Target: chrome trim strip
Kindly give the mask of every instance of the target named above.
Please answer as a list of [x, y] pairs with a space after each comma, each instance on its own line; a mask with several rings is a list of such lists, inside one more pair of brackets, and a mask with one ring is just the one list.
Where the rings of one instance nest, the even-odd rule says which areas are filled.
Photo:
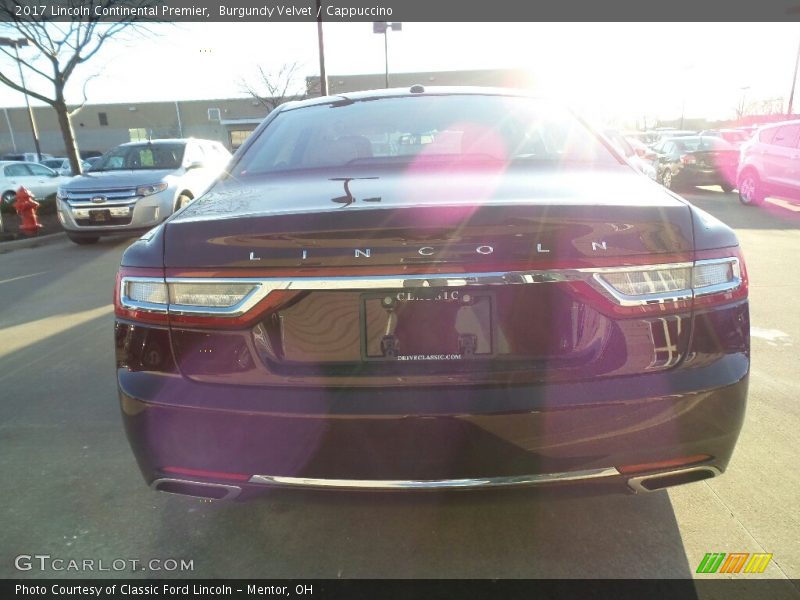
[[587, 273], [601, 273], [634, 272], [689, 268], [694, 266], [694, 262], [689, 261], [687, 262], [649, 264], [614, 267], [593, 267], [577, 269], [575, 270]]
[[[237, 497], [241, 492], [241, 488], [237, 486], [190, 480], [171, 478], [160, 478], [155, 480], [150, 484], [150, 488], [156, 491], [168, 494], [214, 501], [223, 500], [231, 500]], [[158, 489], [158, 484], [165, 483], [172, 483], [186, 484], [212, 488], [224, 488], [227, 492], [226, 496], [219, 498], [210, 498], [203, 496], [195, 496], [191, 494], [185, 494], [177, 492], [171, 492]]]
[[139, 198], [138, 197], [130, 200], [116, 199], [109, 199], [102, 203], [95, 203], [88, 201], [85, 202], [81, 201], [74, 201], [68, 198], [66, 201], [71, 208], [92, 208], [96, 209], [118, 207], [129, 207], [136, 204]]
[[96, 189], [78, 188], [68, 190], [64, 190], [69, 194], [80, 195], [104, 195], [113, 194], [130, 193], [135, 192], [136, 186], [125, 186], [123, 187], [101, 188]]
[[[693, 268], [694, 262], [682, 262], [618, 267], [606, 267], [502, 272], [354, 276], [279, 278], [181, 278], [169, 277], [164, 280], [157, 278], [123, 278], [120, 299], [123, 306], [130, 309], [153, 310], [149, 307], [123, 296], [124, 284], [127, 280], [139, 280], [171, 284], [182, 283], [217, 283], [232, 284], [236, 283], [255, 285], [254, 289], [238, 303], [227, 307], [210, 307], [170, 304], [169, 311], [175, 314], [184, 315], [218, 317], [237, 317], [246, 313], [273, 291], [280, 290], [369, 290], [438, 287], [458, 287], [508, 285], [521, 285], [575, 281], [586, 281], [620, 306], [643, 306], [671, 301], [692, 300], [693, 294], [692, 289], [642, 296], [630, 296], [621, 293], [601, 278], [602, 273], [636, 272], [686, 268]], [[700, 289], [698, 296], [737, 288], [741, 283], [741, 277], [732, 282]], [[697, 261], [697, 265], [734, 262], [734, 275], [739, 273], [738, 259], [728, 258]], [[167, 310], [165, 305], [159, 312]]]
[[575, 280], [585, 278], [574, 270], [555, 271], [503, 272], [440, 274], [419, 274], [378, 276], [300, 277], [295, 279], [265, 278], [166, 278], [167, 284], [176, 283], [238, 283], [256, 285], [253, 291], [238, 303], [229, 307], [216, 308], [171, 304], [169, 308], [171, 312], [182, 315], [235, 317], [244, 314], [274, 290], [301, 290], [305, 291], [346, 290], [365, 290], [436, 287], [457, 287], [531, 284]]
[[621, 475], [616, 468], [611, 467], [568, 472], [498, 477], [432, 480], [370, 480], [313, 478], [259, 475], [253, 475], [248, 483], [283, 486], [346, 489], [391, 490], [402, 490], [471, 489], [495, 487], [535, 485], [547, 483], [588, 480]]
[[627, 483], [630, 488], [636, 493], [650, 493], [660, 491], [667, 488], [662, 488], [651, 490], [643, 486], [643, 482], [652, 479], [668, 476], [700, 471], [712, 472], [712, 477], [716, 477], [722, 474], [720, 470], [715, 467], [706, 465], [656, 473], [630, 478]]

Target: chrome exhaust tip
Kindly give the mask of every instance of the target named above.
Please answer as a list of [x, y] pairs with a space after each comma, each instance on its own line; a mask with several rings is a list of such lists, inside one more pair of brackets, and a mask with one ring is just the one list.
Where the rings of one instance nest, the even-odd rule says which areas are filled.
[[711, 466], [698, 466], [630, 478], [627, 483], [634, 493], [645, 493], [657, 491], [665, 488], [703, 480], [715, 477], [721, 475], [721, 471], [715, 467]]
[[231, 500], [237, 497], [242, 491], [240, 487], [236, 486], [213, 483], [170, 478], [161, 478], [153, 481], [150, 485], [151, 489], [166, 493], [192, 497], [205, 500]]

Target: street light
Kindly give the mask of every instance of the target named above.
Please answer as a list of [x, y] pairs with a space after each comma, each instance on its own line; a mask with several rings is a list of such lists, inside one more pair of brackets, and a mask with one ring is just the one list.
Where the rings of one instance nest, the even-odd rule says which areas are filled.
[[388, 22], [373, 22], [373, 32], [377, 34], [381, 33], [384, 35], [385, 57], [385, 88], [389, 88], [388, 48], [388, 30], [391, 29], [395, 31], [402, 31], [402, 22], [396, 22], [390, 23]]
[[[18, 51], [19, 47], [28, 45], [28, 39], [25, 38], [15, 39], [0, 37], [0, 46], [8, 46], [14, 48], [15, 54], [20, 76], [22, 87], [26, 89], [23, 72]], [[27, 93], [24, 93], [28, 113], [38, 161], [42, 161], [38, 132], [36, 127], [33, 113]]]

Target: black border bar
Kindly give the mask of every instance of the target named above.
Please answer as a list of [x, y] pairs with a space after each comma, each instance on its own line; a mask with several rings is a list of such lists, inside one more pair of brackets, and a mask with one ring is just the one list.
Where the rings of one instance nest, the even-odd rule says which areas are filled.
[[[65, 21], [76, 20], [176, 22], [312, 22], [319, 19], [325, 22], [415, 21], [420, 22], [491, 22], [521, 21], [544, 22], [620, 22], [662, 21], [707, 22], [779, 22], [800, 20], [800, 0], [671, 0], [663, 2], [636, 0], [579, 0], [530, 2], [523, 0], [466, 1], [462, 0], [322, 0], [317, 8], [317, 0], [0, 0], [0, 21], [20, 20], [27, 21]], [[126, 16], [115, 11], [128, 8], [137, 11], [137, 16]]]
[[[659, 600], [712, 599], [736, 600], [753, 598], [775, 600], [800, 598], [800, 584], [799, 580], [751, 579], [744, 577], [736, 579], [681, 579], [627, 580], [623, 579], [533, 580], [328, 580], [313, 579], [237, 580], [218, 579], [214, 580], [76, 579], [4, 580], [0, 586], [0, 595], [4, 598], [75, 599], [81, 598], [162, 599], [172, 598], [219, 599], [282, 598], [325, 600], [478, 600], [486, 599], [519, 600], [541, 600], [561, 598], [574, 598], [584, 600], [615, 599]], [[140, 592], [135, 594], [131, 590], [134, 586]], [[204, 593], [204, 588], [214, 591]]]

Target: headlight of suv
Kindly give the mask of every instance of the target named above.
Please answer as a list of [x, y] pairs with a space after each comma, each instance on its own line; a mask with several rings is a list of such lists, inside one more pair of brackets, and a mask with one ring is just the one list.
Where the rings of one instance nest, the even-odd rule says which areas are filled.
[[162, 183], [140, 186], [136, 188], [136, 196], [148, 196], [163, 191], [169, 187], [167, 183], [162, 182]]

